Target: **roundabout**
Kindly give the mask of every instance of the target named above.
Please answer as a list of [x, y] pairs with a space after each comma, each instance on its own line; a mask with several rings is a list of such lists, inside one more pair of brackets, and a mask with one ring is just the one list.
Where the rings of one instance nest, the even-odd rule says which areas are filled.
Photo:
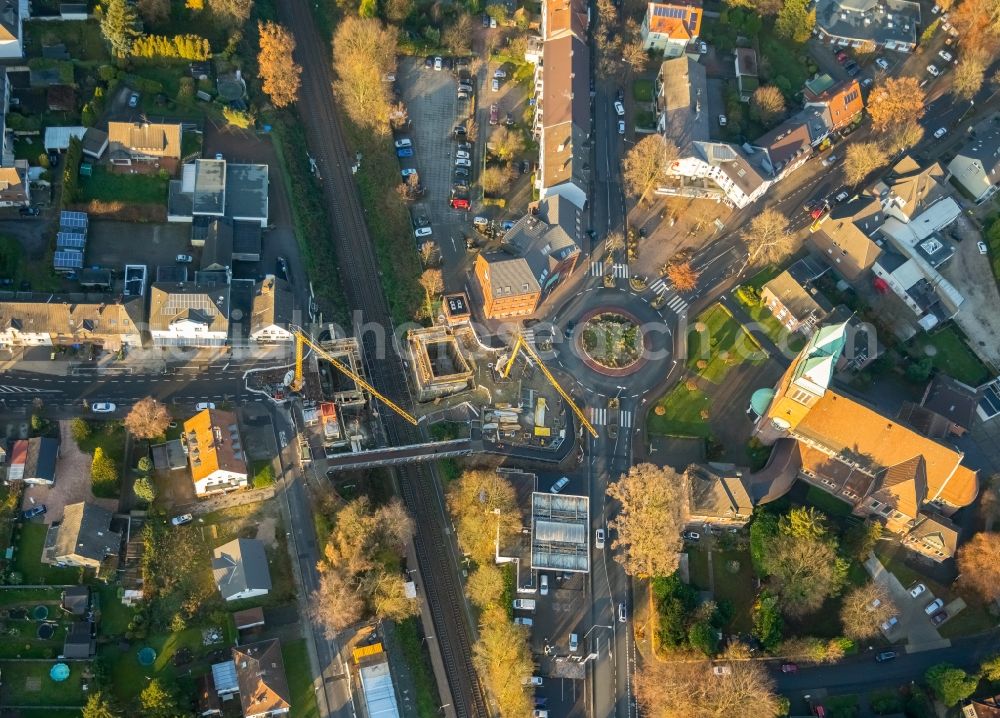
[[637, 318], [622, 309], [607, 311], [597, 308], [586, 313], [580, 320], [580, 328], [575, 337], [575, 346], [580, 352], [581, 357], [589, 368], [605, 376], [618, 377], [628, 376], [639, 370], [646, 360], [645, 335]]

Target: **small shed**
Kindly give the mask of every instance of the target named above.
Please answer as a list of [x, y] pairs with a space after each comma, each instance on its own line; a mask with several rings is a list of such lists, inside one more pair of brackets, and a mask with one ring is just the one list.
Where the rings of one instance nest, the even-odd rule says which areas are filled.
[[234, 622], [237, 630], [245, 630], [265, 625], [265, 619], [262, 607], [253, 608], [234, 612], [233, 615]]
[[59, 5], [59, 11], [61, 20], [69, 21], [70, 20], [84, 21], [88, 19], [87, 4], [83, 3], [64, 3]]
[[64, 590], [61, 596], [61, 606], [62, 610], [72, 615], [81, 616], [85, 616], [89, 608], [90, 596], [89, 586], [81, 585], [71, 587]]

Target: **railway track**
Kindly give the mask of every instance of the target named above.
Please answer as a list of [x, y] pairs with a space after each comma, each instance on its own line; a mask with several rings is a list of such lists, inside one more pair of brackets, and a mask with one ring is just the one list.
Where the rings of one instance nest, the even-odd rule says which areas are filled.
[[[391, 336], [392, 323], [389, 307], [380, 283], [378, 266], [350, 169], [355, 154], [348, 148], [333, 99], [330, 46], [319, 35], [306, 0], [291, 0], [279, 4], [279, 12], [297, 40], [296, 56], [303, 69], [299, 106], [311, 151], [321, 167], [323, 189], [329, 206], [342, 280], [356, 326], [367, 321], [385, 328], [387, 338]], [[489, 714], [482, 689], [472, 663], [472, 641], [462, 602], [462, 588], [451, 560], [443, 513], [433, 478], [425, 466], [407, 466], [396, 470], [404, 502], [415, 519], [417, 530], [414, 542], [438, 642], [449, 679], [455, 713], [462, 718], [486, 718]], [[362, 337], [363, 353], [370, 380], [391, 399], [404, 406], [412, 403], [405, 381], [403, 365], [391, 341], [384, 341], [385, 357], [377, 356], [378, 343], [369, 331]], [[396, 446], [421, 441], [418, 430], [387, 409], [381, 413], [387, 440]]]

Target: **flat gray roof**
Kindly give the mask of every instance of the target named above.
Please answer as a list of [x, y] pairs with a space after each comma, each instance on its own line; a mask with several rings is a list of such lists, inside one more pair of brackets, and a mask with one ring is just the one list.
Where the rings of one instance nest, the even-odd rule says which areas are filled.
[[550, 570], [569, 572], [589, 572], [589, 497], [542, 492], [534, 492], [531, 498], [532, 514], [531, 564], [533, 569]]
[[220, 216], [224, 214], [226, 204], [227, 172], [226, 162], [222, 160], [197, 159], [196, 162], [194, 190], [192, 203], [193, 213]]
[[225, 210], [226, 216], [236, 219], [258, 220], [266, 225], [268, 217], [268, 166], [264, 164], [229, 164], [225, 178], [226, 205]]

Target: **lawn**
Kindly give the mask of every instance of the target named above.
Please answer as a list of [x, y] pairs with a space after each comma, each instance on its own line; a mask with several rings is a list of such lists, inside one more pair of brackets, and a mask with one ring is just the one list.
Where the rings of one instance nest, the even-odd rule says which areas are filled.
[[708, 590], [710, 586], [708, 555], [706, 551], [699, 547], [690, 547], [687, 549], [690, 585], [697, 587], [700, 590]]
[[28, 585], [37, 585], [48, 584], [59, 585], [76, 584], [80, 582], [82, 569], [78, 568], [61, 568], [41, 563], [40, 560], [47, 532], [47, 524], [35, 522], [26, 522], [20, 526], [20, 536], [14, 564], [14, 569], [22, 574], [24, 583]]
[[[650, 433], [671, 436], [682, 436], [707, 438], [711, 433], [707, 420], [702, 418], [702, 411], [708, 412], [710, 402], [708, 396], [698, 388], [690, 389], [684, 384], [678, 384], [657, 402], [649, 414], [647, 426]], [[656, 413], [658, 407], [662, 407], [666, 411], [661, 416]]]
[[81, 451], [93, 455], [98, 445], [102, 448], [105, 455], [113, 459], [120, 468], [124, 455], [125, 429], [120, 421], [88, 421], [91, 431], [89, 436], [78, 444]]
[[89, 177], [80, 177], [79, 183], [81, 188], [83, 201], [100, 200], [110, 202], [122, 202], [132, 204], [166, 204], [169, 178], [156, 175], [128, 174], [111, 173], [105, 166], [93, 166], [93, 175]]
[[88, 62], [110, 61], [108, 46], [103, 37], [97, 19], [81, 22], [34, 22], [25, 24], [24, 31], [26, 38], [26, 57], [41, 57], [41, 46], [64, 43], [70, 56], [73, 60]]
[[792, 332], [782, 325], [766, 306], [759, 303], [751, 304], [746, 304], [741, 297], [737, 296], [740, 303], [761, 330], [781, 349], [787, 353], [796, 354], [805, 346], [807, 339], [800, 331]]
[[318, 718], [320, 714], [317, 706], [305, 638], [291, 642], [282, 643], [282, 652], [291, 695], [291, 718]]
[[688, 339], [688, 368], [710, 382], [720, 384], [731, 367], [747, 361], [758, 363], [765, 359], [766, 355], [756, 341], [722, 304], [716, 303], [700, 314], [692, 325]]
[[415, 702], [418, 714], [422, 717], [438, 715], [438, 693], [430, 667], [429, 658], [420, 635], [417, 617], [412, 617], [395, 625], [395, 634], [401, 646], [404, 659], [410, 670], [416, 694]]
[[633, 82], [632, 89], [633, 98], [638, 102], [648, 103], [653, 101], [654, 84], [652, 79], [637, 79]]
[[809, 486], [805, 498], [805, 504], [809, 506], [813, 506], [832, 518], [842, 518], [850, 515], [852, 510], [851, 505], [828, 493], [814, 486]]
[[[5, 705], [37, 705], [70, 707], [83, 705], [85, 701], [82, 690], [84, 663], [76, 662], [69, 663], [70, 675], [67, 680], [60, 682], [52, 681], [48, 673], [56, 661], [34, 661], [30, 662], [12, 661], [0, 661], [0, 671], [3, 677], [3, 683], [0, 689], [0, 702]], [[28, 683], [34, 683], [38, 687], [30, 687]]]
[[34, 291], [56, 291], [60, 285], [60, 281], [51, 269], [51, 254], [47, 254], [38, 259], [31, 260], [24, 256], [23, 249], [15, 237], [0, 234], [0, 277], [12, 279], [17, 286], [23, 279], [30, 282]]
[[[126, 703], [134, 699], [145, 686], [149, 678], [156, 677], [173, 684], [178, 675], [178, 671], [173, 665], [172, 660], [175, 653], [182, 648], [190, 648], [197, 664], [198, 658], [209, 652], [229, 645], [231, 643], [202, 646], [201, 628], [188, 628], [177, 633], [153, 635], [143, 640], [134, 640], [130, 646], [122, 650], [117, 643], [109, 643], [99, 648], [99, 655], [110, 668], [109, 673], [111, 690], [120, 702]], [[154, 664], [149, 667], [141, 666], [137, 658], [137, 651], [146, 646], [153, 648], [157, 655]], [[186, 665], [183, 669], [184, 674], [189, 673]], [[206, 659], [204, 667], [209, 667]]]
[[[716, 601], [728, 600], [733, 606], [733, 618], [727, 630], [731, 633], [749, 633], [752, 628], [752, 613], [755, 596], [754, 580], [755, 576], [749, 550], [726, 550], [713, 552], [714, 594]], [[738, 566], [734, 572], [732, 562], [736, 562]]]
[[772, 264], [767, 266], [744, 283], [743, 286], [753, 287], [759, 293], [765, 284], [780, 274], [783, 270], [780, 266]]
[[96, 588], [97, 594], [94, 601], [100, 611], [100, 630], [102, 635], [114, 637], [123, 635], [136, 610], [122, 604], [118, 594], [117, 586], [110, 585], [104, 585]]
[[57, 588], [12, 588], [8, 589], [0, 590], [0, 608], [15, 606], [20, 604], [35, 603], [43, 603], [54, 602], [56, 605], [61, 599], [61, 589]]
[[988, 245], [989, 257], [993, 273], [996, 280], [1000, 285], [1000, 214], [992, 217], [983, 235], [983, 239]]
[[932, 332], [917, 335], [909, 345], [909, 354], [918, 360], [927, 355], [925, 350], [926, 346], [933, 346], [937, 353], [931, 358], [935, 368], [970, 386], [979, 386], [990, 378], [990, 373], [979, 359], [969, 347], [959, 329], [953, 324], [947, 324], [944, 328]]

